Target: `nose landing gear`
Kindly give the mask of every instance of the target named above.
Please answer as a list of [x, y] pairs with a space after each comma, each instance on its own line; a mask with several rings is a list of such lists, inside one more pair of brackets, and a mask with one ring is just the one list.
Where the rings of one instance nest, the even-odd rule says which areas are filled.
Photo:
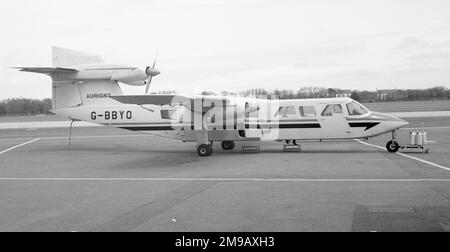
[[392, 131], [392, 140], [388, 141], [388, 143], [386, 145], [386, 149], [391, 153], [396, 153], [401, 147], [401, 146], [396, 140], [396, 130]]

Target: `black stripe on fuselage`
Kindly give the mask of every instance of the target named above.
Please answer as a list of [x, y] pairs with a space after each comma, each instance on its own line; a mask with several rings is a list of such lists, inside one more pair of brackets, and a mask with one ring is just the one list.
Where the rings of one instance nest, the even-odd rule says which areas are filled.
[[[321, 128], [320, 124], [251, 124], [252, 125], [248, 124], [245, 125], [246, 129], [267, 129], [271, 128], [286, 129], [306, 129]], [[174, 127], [170, 126], [137, 126], [133, 127], [120, 127], [118, 128], [134, 131], [167, 131], [174, 130]]]
[[352, 128], [365, 127], [365, 131], [366, 131], [380, 124], [380, 122], [359, 122], [361, 123], [357, 122], [359, 123], [349, 123], [349, 126]]
[[169, 131], [174, 130], [173, 127], [169, 126], [147, 126], [143, 127], [119, 127], [122, 129], [134, 131]]
[[247, 129], [254, 128], [252, 129], [258, 128], [256, 129], [266, 128], [270, 128], [289, 129], [296, 129], [315, 128], [321, 128], [320, 124], [316, 123], [310, 123], [306, 124], [246, 124], [245, 127]]
[[316, 123], [310, 123], [308, 124], [280, 124], [279, 127], [281, 129], [287, 129], [304, 128], [321, 128], [320, 124]]

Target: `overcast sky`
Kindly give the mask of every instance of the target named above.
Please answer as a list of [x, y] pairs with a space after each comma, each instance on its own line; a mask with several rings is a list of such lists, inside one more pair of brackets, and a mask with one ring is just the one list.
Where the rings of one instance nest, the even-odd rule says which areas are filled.
[[[303, 86], [320, 86], [350, 89], [413, 88], [424, 88], [439, 85], [450, 87], [450, 0], [390, 0], [356, 1], [314, 0], [309, 1], [255, 0], [174, 0], [153, 1], [149, 0], [16, 0], [2, 2], [0, 14], [0, 99], [14, 97], [46, 98], [51, 96], [50, 77], [18, 72], [7, 68], [13, 66], [46, 66], [51, 64], [51, 46], [57, 46], [95, 53], [103, 57], [108, 63], [125, 63], [144, 68], [152, 63], [157, 51], [159, 55], [158, 69], [163, 73], [153, 80], [152, 91], [173, 90], [184, 93], [191, 93], [193, 89], [238, 91], [251, 88], [282, 89], [298, 89]], [[125, 88], [127, 93], [143, 93], [145, 88]]]

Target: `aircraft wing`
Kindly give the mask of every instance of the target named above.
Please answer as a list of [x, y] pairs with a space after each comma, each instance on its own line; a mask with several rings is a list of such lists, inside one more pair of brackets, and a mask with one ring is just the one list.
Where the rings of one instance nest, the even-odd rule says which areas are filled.
[[51, 67], [14, 67], [14, 69], [18, 69], [19, 71], [46, 74], [66, 73], [74, 73], [78, 72], [78, 70], [69, 68]]
[[117, 96], [111, 96], [111, 98], [120, 102], [124, 104], [150, 105], [170, 105], [174, 103], [181, 103], [186, 102], [190, 100], [188, 97], [175, 95], [119, 95]]
[[211, 103], [212, 102], [220, 103], [218, 102], [229, 102], [228, 98], [215, 97], [207, 96], [198, 96], [176, 95], [119, 95], [115, 96], [111, 96], [111, 98], [125, 104], [151, 105], [168, 105], [176, 103], [181, 103], [189, 101], [203, 101], [203, 103], [207, 102]]
[[[120, 102], [124, 104], [151, 105], [163, 105], [182, 104], [192, 110], [196, 109], [192, 106], [196, 102], [201, 102], [202, 106], [205, 104], [210, 104], [214, 102], [217, 106], [224, 106], [220, 104], [228, 103], [230, 99], [220, 97], [202, 96], [196, 96], [174, 95], [121, 95], [117, 96], [111, 96], [111, 98]], [[205, 109], [211, 109], [210, 105], [209, 107], [202, 108], [202, 113], [205, 112]], [[188, 107], [188, 103], [190, 106]]]

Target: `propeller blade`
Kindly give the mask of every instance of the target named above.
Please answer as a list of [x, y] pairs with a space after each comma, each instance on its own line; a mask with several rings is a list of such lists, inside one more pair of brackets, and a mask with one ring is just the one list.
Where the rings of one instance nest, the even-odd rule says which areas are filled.
[[156, 66], [157, 61], [158, 57], [158, 54], [156, 54], [154, 63], [152, 68], [155, 68]]
[[[150, 74], [148, 77], [148, 79], [146, 81], [146, 89], [145, 94], [148, 94], [150, 85], [152, 81], [153, 75]], [[157, 71], [157, 74], [155, 76], [159, 74], [159, 73], [160, 72], [155, 69], [158, 57], [158, 54], [156, 54], [153, 66], [151, 70], [153, 71]]]
[[146, 89], [145, 94], [148, 94], [150, 85], [152, 81], [152, 76], [151, 76], [147, 79], [146, 84]]

